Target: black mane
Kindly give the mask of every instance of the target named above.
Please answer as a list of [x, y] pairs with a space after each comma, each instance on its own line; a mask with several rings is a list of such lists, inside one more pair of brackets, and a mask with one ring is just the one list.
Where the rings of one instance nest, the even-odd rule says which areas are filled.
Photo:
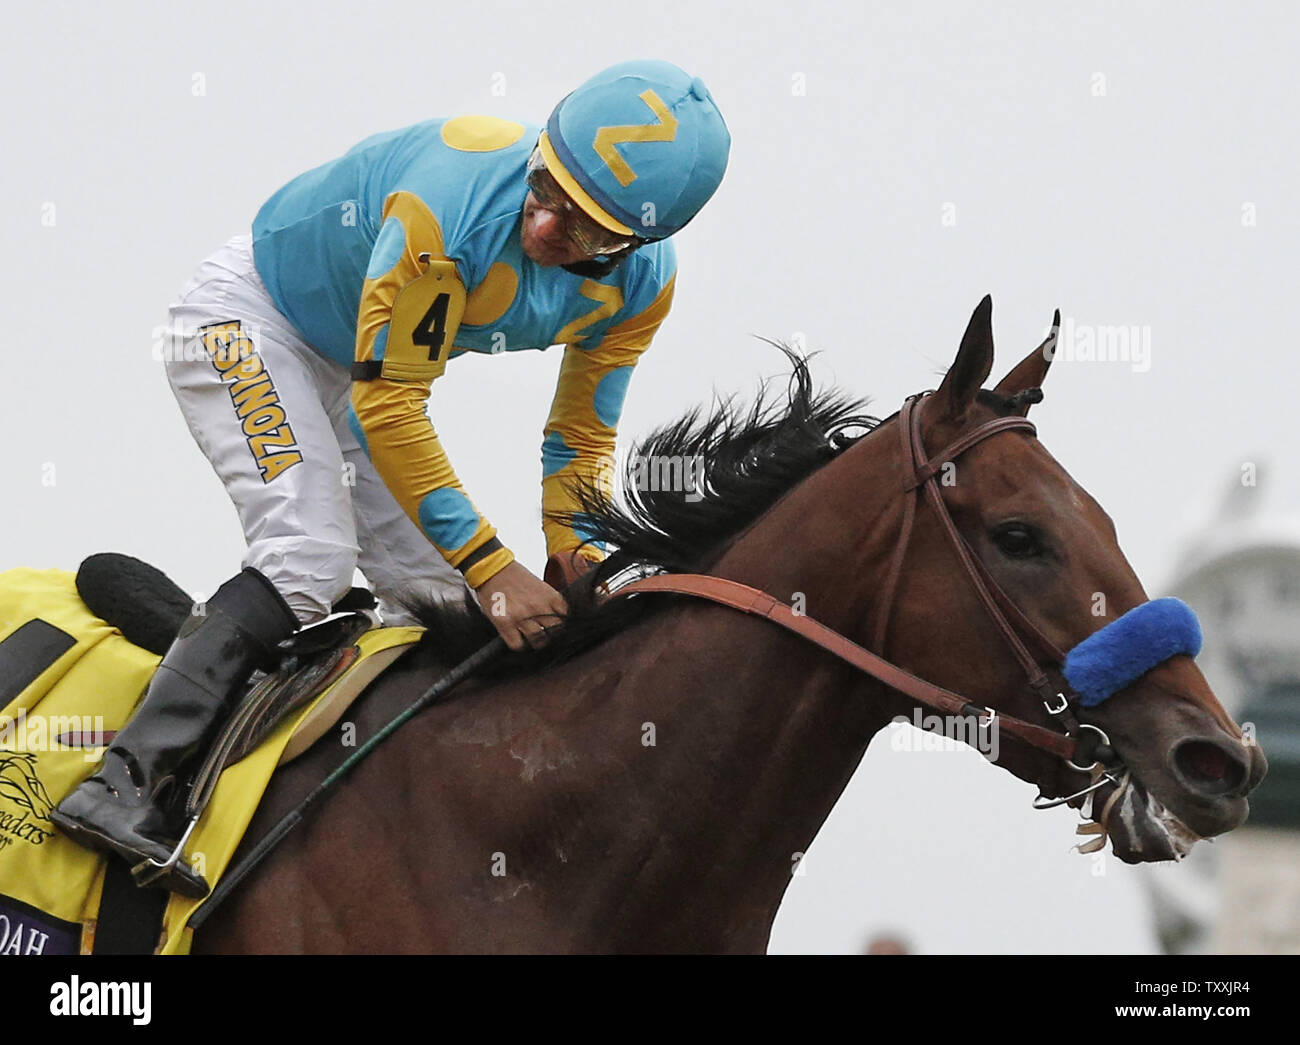
[[[612, 548], [611, 554], [569, 594], [570, 616], [544, 649], [499, 657], [491, 674], [527, 672], [568, 658], [622, 629], [661, 601], [645, 597], [601, 603], [592, 597], [592, 587], [628, 573], [704, 571], [739, 533], [797, 484], [881, 422], [864, 412], [868, 401], [849, 398], [836, 391], [814, 390], [806, 360], [784, 345], [777, 345], [793, 367], [783, 400], [774, 402], [770, 382], [764, 382], [754, 403], [746, 410], [731, 397], [718, 400], [707, 415], [698, 407], [674, 423], [657, 430], [632, 449], [625, 463], [622, 501], [609, 499], [588, 484], [573, 489], [580, 510], [565, 518], [596, 542]], [[492, 639], [496, 631], [468, 596], [452, 604], [413, 599], [409, 606], [427, 629], [414, 656], [456, 664]], [[687, 490], [680, 481], [663, 490], [657, 479], [664, 476], [694, 479]], [[697, 462], [693, 476], [686, 462]]]

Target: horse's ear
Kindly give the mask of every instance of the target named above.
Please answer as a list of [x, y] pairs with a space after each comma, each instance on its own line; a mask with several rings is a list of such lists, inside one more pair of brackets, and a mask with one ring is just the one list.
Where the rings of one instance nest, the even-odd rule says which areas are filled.
[[991, 370], [994, 353], [991, 322], [992, 296], [986, 295], [975, 309], [966, 330], [956, 357], [935, 396], [942, 415], [954, 419], [960, 418], [967, 411]]
[[[997, 385], [995, 391], [1008, 399], [1030, 389], [1040, 389], [1055, 354], [1061, 321], [1059, 308], [1054, 314], [1051, 330], [1044, 341], [1009, 372]], [[1027, 415], [1031, 402], [1036, 402], [1038, 398], [1023, 398], [1014, 412], [1022, 416]]]

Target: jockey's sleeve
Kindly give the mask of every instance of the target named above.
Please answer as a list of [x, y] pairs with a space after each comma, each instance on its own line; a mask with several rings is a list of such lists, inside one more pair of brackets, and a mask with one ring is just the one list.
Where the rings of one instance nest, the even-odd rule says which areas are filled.
[[580, 341], [567, 343], [550, 415], [546, 423], [542, 445], [542, 492], [543, 526], [548, 554], [577, 550], [581, 556], [597, 561], [603, 557], [603, 549], [593, 544], [586, 545], [581, 520], [567, 520], [562, 517], [581, 507], [573, 492], [577, 483], [588, 483], [610, 493], [617, 427], [632, 371], [642, 352], [648, 347], [670, 309], [675, 283], [674, 276], [644, 310], [610, 327], [590, 350]]
[[433, 380], [442, 374], [464, 311], [466, 294], [454, 263], [446, 258], [439, 224], [422, 200], [413, 193], [395, 191], [385, 202], [381, 229], [371, 255], [360, 300], [351, 402], [353, 428], [358, 440], [400, 506], [450, 564], [460, 570], [470, 587], [478, 587], [514, 560], [513, 553], [498, 541], [495, 528], [478, 512], [464, 490], [425, 411]]

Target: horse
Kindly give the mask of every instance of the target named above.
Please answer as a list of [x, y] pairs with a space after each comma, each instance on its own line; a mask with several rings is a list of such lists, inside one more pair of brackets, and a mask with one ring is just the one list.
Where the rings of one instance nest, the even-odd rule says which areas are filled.
[[[882, 421], [839, 392], [813, 389], [806, 362], [796, 354], [784, 404], [762, 393], [749, 410], [728, 399], [655, 432], [633, 452], [621, 503], [586, 490], [582, 510], [590, 534], [615, 546], [544, 648], [507, 655], [399, 728], [232, 893], [195, 934], [193, 953], [664, 952], [763, 953], [790, 877], [879, 730], [915, 709], [915, 700], [789, 630], [717, 603], [666, 594], [602, 597], [627, 572], [699, 573], [761, 589], [907, 672], [1027, 729], [1002, 737], [994, 764], [1090, 817], [1125, 863], [1178, 859], [1196, 841], [1241, 825], [1267, 762], [1217, 701], [1189, 654], [1172, 655], [1094, 708], [1071, 705], [1080, 729], [1103, 736], [1127, 775], [1100, 777], [1027, 736], [1061, 734], [1061, 717], [1026, 680], [1025, 647], [1067, 650], [1149, 599], [1118, 546], [1113, 522], [1040, 443], [1026, 420], [1052, 361], [1046, 341], [986, 391], [994, 356], [990, 298], [976, 309], [941, 385]], [[370, 736], [494, 632], [478, 608], [469, 603], [420, 606], [428, 630], [419, 645], [373, 683], [343, 725]], [[328, 736], [274, 777], [248, 834], [255, 839], [283, 817], [343, 756], [341, 739]], [[634, 460], [700, 459], [703, 479], [683, 491], [630, 482]], [[955, 447], [935, 488], [951, 524], [908, 483], [930, 447]], [[1001, 625], [974, 575], [992, 578], [1008, 602]], [[1058, 693], [1070, 693], [1058, 663], [1038, 664]], [[906, 461], [910, 425], [921, 457]], [[978, 561], [963, 567], [961, 545]]]

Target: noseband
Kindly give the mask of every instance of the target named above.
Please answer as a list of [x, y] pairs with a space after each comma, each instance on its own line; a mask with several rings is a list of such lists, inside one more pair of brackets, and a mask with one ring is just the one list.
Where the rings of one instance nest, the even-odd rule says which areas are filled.
[[[892, 554], [872, 644], [882, 655], [872, 652], [761, 591], [723, 578], [693, 574], [665, 574], [641, 578], [614, 591], [616, 597], [655, 592], [691, 595], [763, 617], [808, 639], [893, 689], [948, 715], [976, 716], [981, 729], [998, 723], [1001, 730], [1032, 746], [1064, 759], [1071, 768], [1093, 775], [1090, 785], [1064, 798], [1035, 798], [1034, 808], [1051, 808], [1084, 796], [1110, 782], [1120, 788], [1108, 803], [1106, 813], [1129, 780], [1115, 775], [1122, 766], [1102, 729], [1079, 721], [1072, 705], [1078, 701], [1054, 685], [1041, 664], [1062, 668], [1067, 658], [1014, 604], [989, 573], [955, 525], [940, 493], [938, 476], [942, 469], [970, 448], [995, 435], [1014, 430], [1036, 435], [1036, 428], [1025, 416], [998, 417], [971, 430], [931, 457], [926, 454], [921, 433], [920, 406], [930, 392], [909, 396], [898, 413], [901, 436], [903, 515], [899, 538]], [[919, 502], [923, 497], [929, 502], [973, 589], [1026, 675], [1027, 681], [1061, 731], [1048, 729], [976, 703], [906, 672], [883, 658], [894, 599], [911, 538]]]

